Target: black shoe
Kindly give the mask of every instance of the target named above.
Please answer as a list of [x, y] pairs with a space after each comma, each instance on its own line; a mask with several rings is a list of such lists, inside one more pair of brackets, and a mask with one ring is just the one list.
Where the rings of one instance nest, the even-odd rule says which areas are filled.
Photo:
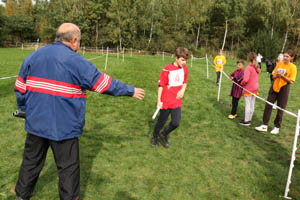
[[159, 147], [158, 140], [158, 138], [156, 137], [152, 137], [151, 139], [151, 143], [153, 147]]
[[243, 120], [241, 120], [239, 124], [245, 126], [250, 126], [251, 125], [251, 121], [247, 121], [247, 122]]
[[169, 145], [168, 141], [167, 136], [166, 136], [163, 134], [159, 134], [159, 136], [164, 147], [167, 148], [169, 147]]

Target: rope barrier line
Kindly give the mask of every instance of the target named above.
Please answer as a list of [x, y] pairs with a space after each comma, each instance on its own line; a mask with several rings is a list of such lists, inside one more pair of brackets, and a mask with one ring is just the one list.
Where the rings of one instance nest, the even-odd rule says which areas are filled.
[[[222, 73], [231, 81], [239, 87], [251, 94], [257, 98], [267, 103], [272, 106], [276, 107], [276, 109], [278, 109], [296, 118], [298, 117], [297, 115], [293, 113], [278, 106], [277, 105], [270, 102], [256, 95], [243, 87], [237, 83], [231, 80], [229, 76], [230, 75], [225, 74], [227, 73], [222, 70]], [[208, 60], [213, 66], [214, 68], [214, 65]]]
[[206, 57], [202, 57], [198, 58], [199, 57], [193, 57], [193, 60], [199, 60], [206, 59]]
[[[8, 79], [17, 77], [19, 75], [13, 75], [15, 76], [4, 77], [0, 77], [0, 80]], [[99, 56], [92, 58], [86, 60], [90, 60], [88, 61], [93, 60], [94, 60], [99, 58], [103, 56]]]
[[91, 60], [99, 59], [97, 58], [102, 58], [104, 56], [99, 56], [92, 58], [86, 60], [92, 61]]
[[0, 80], [13, 78], [19, 76], [17, 75], [13, 75], [15, 76], [5, 77], [1, 77]]

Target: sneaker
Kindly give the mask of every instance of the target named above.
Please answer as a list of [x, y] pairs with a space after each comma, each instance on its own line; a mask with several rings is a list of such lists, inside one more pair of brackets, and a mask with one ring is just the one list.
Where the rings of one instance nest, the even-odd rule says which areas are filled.
[[274, 110], [276, 110], [277, 109], [275, 105], [273, 105], [272, 108]]
[[237, 117], [237, 114], [233, 115], [232, 114], [228, 115], [228, 117], [229, 119], [233, 119]]
[[247, 122], [243, 120], [241, 120], [239, 124], [245, 126], [250, 126], [251, 125], [251, 121], [247, 121]]
[[168, 144], [167, 136], [166, 136], [163, 134], [159, 134], [159, 136], [164, 147], [167, 148], [169, 147], [169, 142]]
[[275, 135], [279, 133], [279, 128], [275, 127], [274, 128], [270, 133], [272, 134], [276, 134]]
[[255, 130], [262, 132], [267, 132], [268, 126], [266, 125], [262, 125], [254, 128], [257, 129]]
[[152, 137], [151, 139], [151, 143], [153, 147], [159, 147], [158, 141], [157, 137]]

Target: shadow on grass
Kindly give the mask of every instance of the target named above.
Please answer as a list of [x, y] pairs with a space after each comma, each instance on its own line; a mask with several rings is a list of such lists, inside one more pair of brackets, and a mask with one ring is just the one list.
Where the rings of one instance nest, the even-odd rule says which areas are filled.
[[145, 136], [150, 137], [153, 135], [154, 128], [157, 121], [157, 117], [155, 120], [150, 119], [149, 121], [148, 119], [148, 129], [149, 127], [147, 134], [146, 132]]
[[129, 193], [125, 191], [119, 191], [121, 192], [117, 192], [114, 198], [114, 200], [138, 200], [135, 198], [131, 197]]
[[[81, 181], [80, 185], [81, 185], [80, 199], [84, 199], [86, 195], [88, 185], [91, 184], [95, 185], [99, 192], [100, 185], [104, 182], [108, 182], [107, 178], [106, 178], [101, 174], [93, 174], [92, 169], [94, 165], [94, 160], [103, 149], [103, 141], [107, 142], [105, 143], [119, 144], [124, 141], [129, 141], [133, 139], [126, 136], [123, 137], [119, 135], [113, 135], [113, 133], [103, 133], [103, 128], [98, 131], [93, 130], [99, 130], [99, 125], [95, 125], [92, 130], [85, 131], [83, 135], [80, 139], [80, 155], [81, 161], [80, 159], [81, 167]], [[132, 198], [125, 192], [121, 192], [116, 195], [127, 194], [122, 198], [117, 199], [126, 199], [131, 200]]]
[[[93, 130], [98, 130], [98, 126], [90, 130], [85, 130], [83, 134], [79, 139], [80, 151], [80, 199], [85, 199], [86, 194], [87, 190], [87, 186], [92, 183], [93, 186], [100, 188], [100, 186], [104, 181], [108, 181], [103, 178], [102, 174], [93, 174], [92, 169], [94, 165], [94, 159], [96, 158], [103, 148], [103, 141], [110, 142], [108, 143], [118, 144], [123, 141], [132, 140], [127, 137], [114, 136], [111, 134], [104, 134], [101, 129], [98, 132]], [[58, 178], [56, 165], [53, 159], [47, 161], [51, 163], [47, 169], [43, 168], [43, 175], [40, 176], [33, 195], [34, 197], [36, 192], [38, 193], [50, 185], [57, 184], [56, 179]], [[118, 199], [134, 200], [126, 192], [120, 192], [115, 195], [123, 198], [116, 198]], [[15, 199], [15, 196], [9, 196], [9, 199]], [[52, 153], [50, 147], [47, 154]], [[39, 196], [43, 196], [40, 193]], [[53, 198], [56, 199], [56, 197]]]

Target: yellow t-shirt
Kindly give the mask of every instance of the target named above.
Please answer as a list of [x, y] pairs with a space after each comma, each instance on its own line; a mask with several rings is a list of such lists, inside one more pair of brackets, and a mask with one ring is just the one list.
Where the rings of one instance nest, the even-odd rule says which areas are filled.
[[[296, 79], [297, 71], [297, 67], [293, 63], [287, 64], [282, 63], [284, 62], [279, 62], [276, 66], [272, 73], [272, 75], [276, 75], [278, 73], [283, 73], [285, 77], [289, 78], [290, 80], [294, 82]], [[276, 78], [274, 81], [273, 86], [273, 90], [278, 93], [280, 90], [280, 88], [288, 84], [287, 83], [283, 78]]]
[[222, 67], [226, 64], [226, 60], [225, 56], [219, 56], [219, 55], [215, 57], [214, 61], [215, 67], [215, 71], [217, 72], [222, 71], [220, 70], [224, 68]]

